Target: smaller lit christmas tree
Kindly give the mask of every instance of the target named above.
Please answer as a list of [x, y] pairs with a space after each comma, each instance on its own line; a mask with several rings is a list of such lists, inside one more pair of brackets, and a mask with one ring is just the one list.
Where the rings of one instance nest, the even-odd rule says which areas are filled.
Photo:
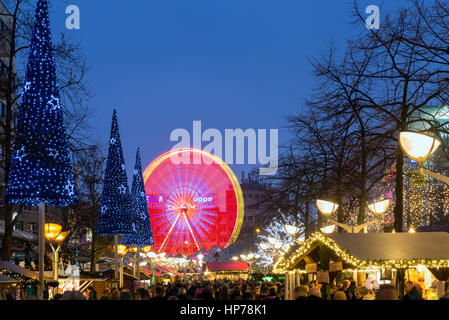
[[106, 166], [104, 182], [100, 204], [100, 210], [96, 230], [96, 234], [101, 236], [110, 235], [123, 235], [133, 233], [135, 229], [132, 222], [132, 208], [131, 197], [129, 191], [122, 149], [116, 111], [114, 109], [113, 114], [109, 149]]
[[123, 237], [122, 244], [135, 247], [142, 247], [149, 246], [154, 244], [149, 214], [142, 173], [140, 151], [137, 147], [136, 159], [133, 176], [133, 181], [131, 194], [132, 198], [133, 214], [133, 220], [136, 232]]

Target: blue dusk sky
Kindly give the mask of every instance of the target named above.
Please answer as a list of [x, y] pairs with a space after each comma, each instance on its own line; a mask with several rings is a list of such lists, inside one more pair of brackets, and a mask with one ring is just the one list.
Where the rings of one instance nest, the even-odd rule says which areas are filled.
[[[327, 48], [330, 40], [335, 42], [338, 49], [343, 50], [346, 42], [364, 31], [364, 23], [357, 26], [350, 24], [352, 0], [316, 0], [312, 1], [290, 0], [139, 0], [135, 1], [101, 0], [52, 0], [51, 22], [54, 39], [61, 33], [80, 41], [90, 68], [87, 78], [89, 87], [94, 94], [91, 104], [97, 109], [95, 117], [91, 122], [94, 127], [93, 136], [106, 144], [109, 137], [112, 109], [117, 108], [126, 165], [129, 173], [133, 165], [136, 147], [141, 147], [144, 167], [156, 157], [176, 144], [168, 139], [175, 128], [184, 128], [192, 132], [192, 120], [201, 120], [203, 129], [216, 128], [224, 134], [224, 129], [279, 129], [279, 142], [284, 144], [290, 137], [284, 117], [290, 114], [300, 112], [304, 99], [310, 92], [314, 84], [308, 59], [317, 56]], [[78, 5], [81, 12], [81, 30], [67, 30], [65, 7], [72, 4]], [[373, 3], [381, 8], [381, 18], [404, 1], [371, 1], [360, 1], [361, 9]], [[248, 170], [249, 166], [231, 165], [239, 178], [241, 169]]]

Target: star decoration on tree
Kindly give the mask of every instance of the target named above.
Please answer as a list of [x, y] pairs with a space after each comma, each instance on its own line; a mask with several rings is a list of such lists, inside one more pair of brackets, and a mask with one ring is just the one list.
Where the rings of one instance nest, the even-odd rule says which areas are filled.
[[56, 159], [58, 157], [59, 153], [56, 149], [52, 149], [52, 147], [49, 152], [49, 156], [50, 156]]
[[136, 170], [134, 170], [134, 175], [137, 175], [138, 173], [138, 171]]
[[118, 187], [118, 188], [120, 192], [120, 194], [125, 194], [126, 190], [126, 188], [123, 184]]
[[116, 139], [114, 137], [110, 139], [110, 144], [113, 145], [116, 143]]
[[26, 82], [24, 88], [24, 92], [28, 91], [31, 87], [31, 82]]
[[122, 167], [122, 170], [125, 170], [125, 165], [123, 163], [121, 167]]
[[67, 191], [68, 189], [69, 195], [70, 196], [74, 195], [75, 191], [74, 193], [74, 184], [72, 184], [69, 180], [66, 186]]
[[105, 206], [103, 206], [100, 208], [100, 212], [103, 214], [105, 214], [107, 210], [107, 206], [103, 205]]
[[51, 95], [51, 98], [49, 102], [48, 103], [51, 107], [54, 111], [60, 108], [59, 100], [60, 102], [59, 98], [58, 98], [53, 95]]
[[25, 147], [22, 147], [22, 148], [16, 151], [15, 158], [16, 159], [20, 161], [22, 161], [23, 157], [24, 157], [28, 154], [25, 153]]

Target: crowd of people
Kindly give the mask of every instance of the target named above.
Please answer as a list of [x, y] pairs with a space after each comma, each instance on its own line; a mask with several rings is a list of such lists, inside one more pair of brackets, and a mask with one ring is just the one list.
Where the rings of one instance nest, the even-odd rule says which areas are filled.
[[[107, 289], [99, 295], [91, 285], [82, 293], [78, 291], [67, 291], [62, 294], [55, 295], [54, 300], [175, 300], [233, 301], [242, 300], [285, 300], [285, 294], [284, 284], [280, 282], [240, 281], [200, 281], [178, 282], [146, 288], [118, 289]], [[405, 294], [399, 298], [397, 289], [391, 284], [380, 285], [378, 289], [369, 289], [365, 286], [357, 286], [355, 281], [344, 280], [336, 285], [323, 284], [315, 282], [310, 282], [306, 285], [297, 286], [294, 290], [293, 295], [295, 300], [398, 300], [423, 300], [421, 286], [410, 281], [405, 282]], [[449, 291], [440, 299], [449, 301]], [[6, 299], [5, 295], [0, 294], [0, 299]]]

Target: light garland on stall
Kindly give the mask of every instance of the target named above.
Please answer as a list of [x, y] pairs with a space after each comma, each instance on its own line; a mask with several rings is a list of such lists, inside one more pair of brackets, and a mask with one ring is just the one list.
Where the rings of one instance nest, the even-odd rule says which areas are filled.
[[310, 239], [305, 242], [295, 253], [288, 258], [287, 257], [288, 252], [281, 257], [275, 264], [272, 271], [279, 274], [288, 272], [288, 269], [291, 268], [298, 259], [312, 249], [312, 248], [317, 241], [331, 250], [340, 258], [344, 261], [354, 266], [352, 270], [344, 269], [350, 271], [365, 272], [386, 269], [405, 269], [414, 268], [420, 265], [426, 266], [428, 268], [449, 268], [449, 259], [434, 259], [420, 258], [396, 260], [368, 260], [362, 261], [353, 256], [339, 246], [336, 242], [320, 233], [318, 231], [312, 235]]
[[11, 277], [19, 281], [20, 284], [31, 285], [38, 285], [39, 283], [40, 282], [36, 279], [31, 278], [26, 276], [7, 269], [1, 268], [0, 266], [0, 274], [2, 274], [6, 276]]

